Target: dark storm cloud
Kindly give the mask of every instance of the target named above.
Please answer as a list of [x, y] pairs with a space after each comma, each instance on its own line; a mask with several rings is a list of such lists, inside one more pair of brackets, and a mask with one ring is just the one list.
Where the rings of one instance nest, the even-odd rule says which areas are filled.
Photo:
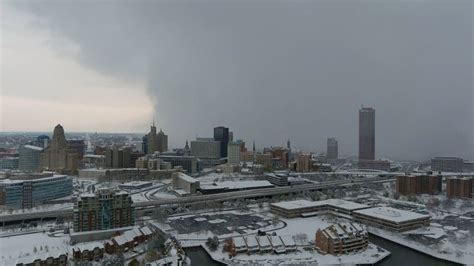
[[339, 140], [341, 152], [348, 154], [357, 154], [358, 110], [361, 104], [376, 108], [376, 150], [379, 157], [425, 159], [435, 155], [453, 155], [474, 159], [474, 132], [472, 32], [472, 1], [310, 1], [266, 2], [231, 1], [179, 2], [138, 1], [36, 2], [30, 1], [15, 5], [36, 15], [41, 21], [40, 26], [49, 28], [56, 37], [69, 39], [79, 45], [81, 52], [75, 59], [85, 66], [106, 74], [146, 82], [161, 127], [169, 134], [174, 145], [182, 145], [185, 138], [212, 135], [212, 126], [227, 125], [234, 131], [234, 135], [250, 142], [255, 139], [259, 145], [283, 145], [288, 137], [294, 146], [312, 150], [324, 150], [326, 137], [334, 136]]

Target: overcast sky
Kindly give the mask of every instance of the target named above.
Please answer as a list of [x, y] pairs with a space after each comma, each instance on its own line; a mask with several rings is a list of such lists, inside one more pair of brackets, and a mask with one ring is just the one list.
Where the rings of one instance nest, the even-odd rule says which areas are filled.
[[473, 25], [473, 5], [471, 1], [446, 0], [442, 1], [327, 1], [79, 1], [28, 1], [2, 2], [1, 130], [52, 130], [55, 124], [62, 123], [67, 131], [146, 132], [154, 115], [158, 124], [168, 135], [172, 146], [183, 146], [186, 139], [211, 136], [213, 126], [224, 125], [230, 127], [236, 138], [242, 138], [250, 144], [254, 138], [258, 146], [283, 145], [289, 137], [294, 147], [312, 151], [324, 151], [327, 137], [337, 137], [342, 154], [357, 154], [358, 128], [358, 110], [362, 104], [376, 108], [376, 157], [424, 159], [437, 155], [460, 156], [474, 160]]

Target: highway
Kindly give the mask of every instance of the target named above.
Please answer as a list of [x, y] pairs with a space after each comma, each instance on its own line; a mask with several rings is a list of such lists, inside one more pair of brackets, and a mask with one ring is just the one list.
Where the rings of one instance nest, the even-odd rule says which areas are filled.
[[[308, 184], [293, 186], [278, 187], [238, 191], [207, 195], [201, 195], [182, 197], [174, 199], [164, 199], [141, 202], [134, 203], [135, 209], [141, 212], [161, 206], [172, 205], [188, 205], [210, 201], [218, 201], [218, 202], [242, 199], [273, 196], [273, 195], [286, 194], [308, 191], [312, 191], [336, 187], [340, 187], [355, 184], [390, 182], [396, 180], [392, 177], [371, 177], [373, 178], [353, 179], [339, 180], [313, 184]], [[0, 222], [2, 225], [6, 222], [12, 222], [39, 219], [60, 217], [63, 218], [71, 218], [73, 213], [73, 208], [67, 208], [69, 209], [60, 210], [29, 213], [9, 214], [4, 214], [0, 215]]]

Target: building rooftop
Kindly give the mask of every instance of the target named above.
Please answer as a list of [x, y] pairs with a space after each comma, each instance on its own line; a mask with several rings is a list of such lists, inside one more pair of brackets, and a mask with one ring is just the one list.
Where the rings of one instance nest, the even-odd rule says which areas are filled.
[[180, 172], [179, 174], [178, 172], [178, 177], [186, 181], [187, 182], [191, 183], [195, 183], [199, 182], [198, 180], [192, 177]]
[[326, 205], [337, 207], [344, 209], [351, 210], [356, 210], [360, 209], [369, 208], [369, 206], [367, 205], [339, 199], [327, 199], [329, 200], [315, 201], [302, 200], [286, 201], [277, 203], [273, 203], [270, 205], [274, 206], [289, 210], [293, 210], [297, 209], [314, 207]]
[[232, 190], [237, 189], [260, 188], [267, 187], [273, 187], [273, 186], [270, 182], [266, 181], [256, 181], [250, 180], [248, 181], [226, 181], [211, 183], [206, 184], [202, 184], [201, 183], [200, 188], [204, 190], [209, 189], [228, 189]]
[[337, 223], [339, 224], [334, 224], [322, 230], [323, 234], [324, 234], [329, 238], [333, 240], [345, 239], [349, 239], [359, 234], [367, 234], [367, 232], [361, 225], [354, 223]]
[[430, 216], [409, 211], [397, 209], [389, 207], [375, 207], [373, 208], [364, 209], [355, 211], [354, 213], [361, 214], [369, 216], [376, 218], [385, 220], [398, 223], [404, 222], [417, 219], [423, 219], [430, 218]]
[[24, 145], [24, 147], [30, 149], [40, 151], [44, 150], [42, 149], [44, 148], [32, 145]]

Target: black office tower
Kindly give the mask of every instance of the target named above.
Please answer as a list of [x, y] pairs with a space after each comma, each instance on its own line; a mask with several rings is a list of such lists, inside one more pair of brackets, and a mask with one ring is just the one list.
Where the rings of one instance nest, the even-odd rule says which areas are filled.
[[371, 108], [366, 108], [362, 107], [359, 111], [359, 160], [375, 160], [375, 109]]
[[220, 157], [222, 158], [227, 157], [228, 153], [229, 132], [229, 129], [225, 127], [215, 127], [214, 130], [214, 140], [220, 142]]

